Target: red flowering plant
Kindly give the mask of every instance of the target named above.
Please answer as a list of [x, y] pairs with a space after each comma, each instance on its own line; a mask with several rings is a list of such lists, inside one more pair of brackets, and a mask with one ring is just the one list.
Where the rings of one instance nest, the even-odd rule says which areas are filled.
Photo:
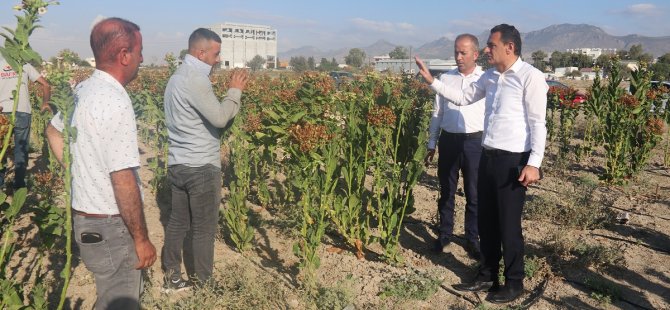
[[580, 111], [581, 105], [579, 100], [575, 100], [577, 94], [577, 90], [571, 87], [561, 87], [553, 86], [549, 88], [548, 97], [548, 107], [550, 110], [549, 116], [547, 122], [548, 132], [551, 138], [554, 134], [554, 113], [558, 113], [559, 122], [558, 135], [560, 145], [559, 148], [559, 158], [564, 158], [570, 150], [570, 141], [574, 134], [574, 126], [576, 117]]

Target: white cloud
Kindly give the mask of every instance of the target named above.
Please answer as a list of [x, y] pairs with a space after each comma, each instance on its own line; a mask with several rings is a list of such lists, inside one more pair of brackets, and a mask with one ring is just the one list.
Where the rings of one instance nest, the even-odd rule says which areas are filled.
[[387, 21], [375, 21], [362, 18], [353, 18], [351, 21], [354, 26], [355, 27], [361, 30], [376, 32], [384, 33], [407, 32], [412, 32], [415, 28], [415, 26], [409, 23], [403, 22], [399, 23], [395, 23]]
[[638, 4], [634, 4], [626, 8], [623, 12], [627, 14], [640, 15], [654, 15], [658, 14], [658, 9], [654, 4], [646, 3], [640, 3]]

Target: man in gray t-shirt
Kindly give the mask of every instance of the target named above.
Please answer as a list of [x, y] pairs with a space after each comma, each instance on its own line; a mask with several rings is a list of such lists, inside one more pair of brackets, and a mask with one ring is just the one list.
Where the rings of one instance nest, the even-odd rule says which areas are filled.
[[[41, 111], [50, 110], [49, 104], [50, 94], [50, 85], [42, 75], [30, 64], [24, 64], [20, 90], [18, 93], [18, 101], [15, 116], [14, 140], [15, 144], [14, 151], [14, 158], [15, 174], [13, 186], [16, 189], [26, 186], [25, 181], [25, 177], [28, 160], [28, 153], [31, 123], [31, 110], [30, 97], [28, 87], [28, 80], [40, 84], [42, 92], [42, 100]], [[13, 94], [17, 87], [19, 77], [17, 72], [9, 65], [5, 59], [0, 56], [0, 110], [6, 117], [10, 118], [11, 114], [14, 110], [14, 96]], [[6, 170], [6, 156], [2, 160], [2, 167], [0, 170], [0, 186], [4, 185]]]
[[[221, 129], [227, 125], [239, 111], [241, 94], [246, 86], [248, 74], [245, 70], [233, 71], [226, 98], [220, 102], [214, 93], [209, 75], [213, 67], [220, 62], [221, 38], [211, 30], [199, 28], [192, 33], [189, 39], [189, 52], [185, 57], [183, 63], [170, 78], [165, 92], [164, 103], [169, 142], [168, 157], [168, 176], [171, 184], [172, 196], [172, 207], [165, 235], [165, 242], [162, 254], [162, 263], [166, 280], [165, 287], [166, 291], [178, 291], [192, 286], [190, 282], [181, 279], [182, 250], [184, 251], [185, 261], [189, 280], [196, 279], [201, 282], [210, 280], [212, 275], [214, 243], [217, 227], [222, 185], [220, 155], [220, 139]], [[188, 246], [184, 247], [184, 239], [189, 229], [192, 234], [192, 241]]]

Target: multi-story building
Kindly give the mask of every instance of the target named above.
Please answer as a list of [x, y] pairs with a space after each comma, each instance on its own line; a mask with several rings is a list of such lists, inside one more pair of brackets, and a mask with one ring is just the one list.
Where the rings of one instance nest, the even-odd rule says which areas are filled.
[[241, 68], [246, 67], [248, 62], [258, 55], [264, 58], [266, 62], [264, 68], [277, 68], [277, 30], [269, 26], [234, 23], [215, 24], [208, 28], [218, 34], [222, 38], [221, 51], [221, 68]]
[[583, 54], [592, 57], [595, 61], [600, 55], [605, 54], [615, 54], [617, 50], [616, 48], [576, 48], [574, 49], [568, 49], [565, 51], [575, 54]]

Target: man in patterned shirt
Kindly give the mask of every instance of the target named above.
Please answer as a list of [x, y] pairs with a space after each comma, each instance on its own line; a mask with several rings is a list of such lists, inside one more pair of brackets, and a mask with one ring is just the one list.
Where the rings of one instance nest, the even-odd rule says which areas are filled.
[[[142, 37], [137, 24], [118, 18], [108, 18], [95, 25], [90, 36], [90, 41], [96, 62], [96, 69], [92, 75], [75, 88], [75, 108], [70, 125], [77, 130], [76, 140], [71, 143], [72, 159], [71, 166], [73, 178], [72, 198], [74, 233], [82, 261], [95, 276], [97, 294], [96, 309], [139, 309], [139, 297], [142, 285], [141, 270], [152, 265], [156, 259], [156, 251], [148, 236], [137, 171], [140, 165], [135, 118], [132, 103], [124, 87], [136, 77], [142, 58]], [[62, 114], [58, 113], [51, 122], [46, 131], [48, 141], [58, 160], [63, 163], [63, 139], [62, 132], [65, 126]]]

